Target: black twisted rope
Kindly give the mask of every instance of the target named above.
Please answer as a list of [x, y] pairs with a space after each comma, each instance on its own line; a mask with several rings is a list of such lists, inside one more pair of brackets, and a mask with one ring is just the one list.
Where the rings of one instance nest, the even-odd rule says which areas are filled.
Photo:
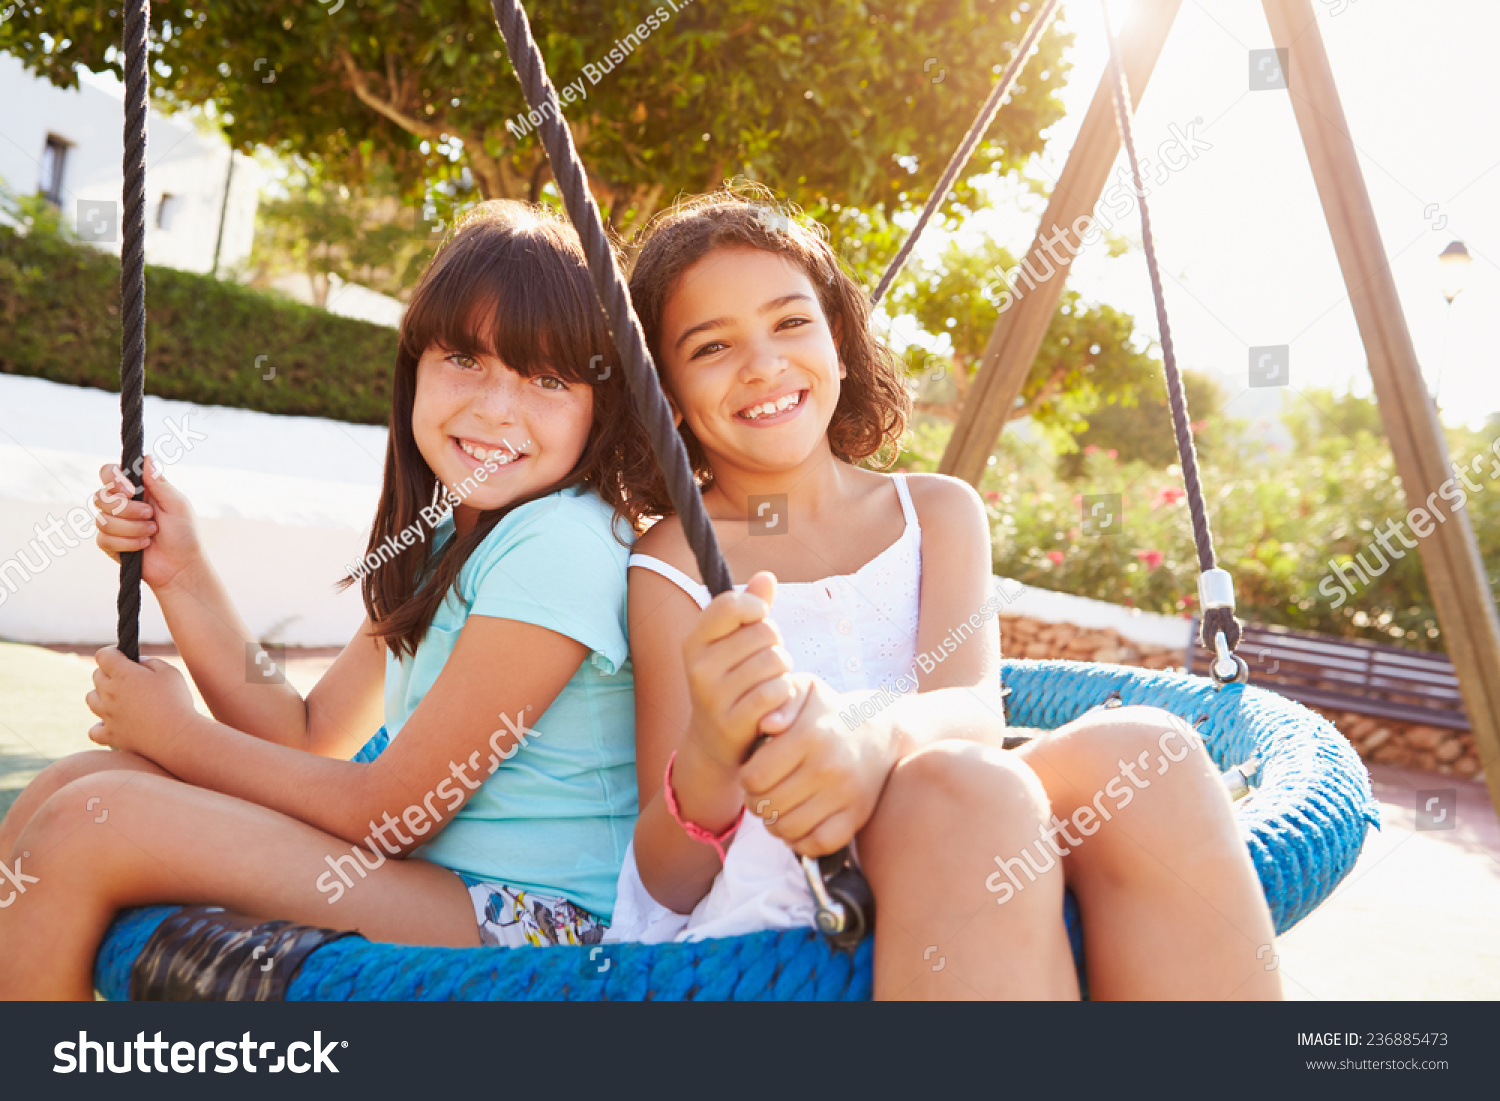
[[603, 308], [629, 385], [687, 539], [694, 552], [705, 584], [714, 596], [732, 588], [732, 579], [703, 504], [688, 457], [657, 377], [643, 332], [628, 295], [627, 287], [590, 191], [568, 127], [562, 121], [559, 101], [519, 0], [491, 0], [494, 13], [529, 108], [541, 116], [539, 132], [570, 220], [580, 236], [597, 296]]
[[899, 274], [923, 231], [995, 118], [1003, 100], [1010, 92], [1043, 33], [1051, 22], [1061, 0], [1047, 0], [1038, 12], [998, 83], [992, 90], [958, 148], [952, 156], [938, 184], [931, 193], [914, 228], [883, 275], [871, 297], [872, 306], [878, 304]]
[[[1118, 46], [1106, 8], [1104, 19], [1110, 47], [1110, 63], [1114, 78], [1114, 99], [1117, 123], [1130, 165], [1141, 218], [1143, 246], [1152, 288], [1162, 350], [1169, 404], [1188, 502], [1200, 573], [1216, 567], [1216, 556], [1204, 499], [1194, 443], [1189, 426], [1186, 400], [1170, 331], [1144, 188], [1133, 140], [1131, 110], [1126, 78]], [[1221, 630], [1231, 651], [1237, 647], [1241, 634], [1240, 625], [1229, 608], [1204, 608], [1199, 637], [1207, 649], [1213, 651], [1215, 634]]]
[[[145, 230], [145, 186], [149, 84], [149, 48], [150, 0], [130, 0], [125, 4], [122, 49], [125, 80], [121, 279], [122, 331], [120, 373], [121, 388], [122, 466], [135, 488], [135, 498], [143, 497], [142, 463], [144, 442], [143, 403], [146, 343], [144, 238]], [[139, 617], [141, 602], [141, 551], [120, 554], [120, 583], [117, 601], [119, 649], [133, 660], [139, 660]]]
[[[708, 517], [683, 442], [676, 429], [627, 288], [586, 181], [586, 175], [561, 114], [561, 108], [520, 0], [492, 0], [492, 7], [529, 108], [540, 115], [539, 132], [570, 220], [581, 239], [598, 299], [606, 312], [608, 325], [620, 355], [631, 394], [635, 399], [671, 498], [708, 590], [715, 596], [732, 588], [732, 579]], [[868, 930], [873, 916], [868, 907], [852, 904], [858, 914], [858, 928]], [[861, 872], [849, 869], [851, 883], [863, 887], [862, 896], [870, 896]]]

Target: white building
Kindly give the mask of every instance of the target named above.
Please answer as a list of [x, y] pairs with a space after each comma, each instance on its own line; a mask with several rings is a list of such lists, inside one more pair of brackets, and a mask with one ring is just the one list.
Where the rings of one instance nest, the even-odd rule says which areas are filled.
[[[123, 99], [107, 80], [86, 77], [78, 89], [66, 91], [29, 72], [18, 58], [0, 53], [0, 138], [0, 181], [17, 194], [45, 193], [84, 240], [116, 254], [120, 249], [119, 215], [123, 174]], [[254, 159], [233, 154], [220, 134], [198, 130], [186, 116], [169, 117], [152, 110], [148, 123], [145, 250], [147, 262], [205, 274], [212, 270], [217, 245], [221, 274], [250, 254], [261, 173]]]

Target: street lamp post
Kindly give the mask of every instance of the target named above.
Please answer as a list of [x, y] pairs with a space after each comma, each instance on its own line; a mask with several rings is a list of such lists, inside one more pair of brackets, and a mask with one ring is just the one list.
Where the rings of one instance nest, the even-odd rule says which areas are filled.
[[1448, 307], [1445, 313], [1444, 334], [1437, 378], [1432, 397], [1436, 406], [1440, 392], [1443, 370], [1446, 361], [1449, 329], [1453, 302], [1463, 289], [1472, 258], [1462, 241], [1454, 240], [1438, 255], [1441, 290]]

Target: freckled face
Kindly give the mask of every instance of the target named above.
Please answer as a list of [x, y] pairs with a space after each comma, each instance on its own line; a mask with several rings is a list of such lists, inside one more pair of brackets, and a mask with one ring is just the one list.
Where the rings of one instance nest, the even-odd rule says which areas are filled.
[[440, 481], [463, 500], [457, 515], [495, 509], [560, 481], [572, 470], [583, 452], [592, 422], [593, 391], [587, 384], [569, 383], [554, 375], [522, 376], [491, 354], [473, 356], [432, 346], [418, 362], [412, 424], [417, 447]]
[[662, 311], [663, 361], [679, 409], [714, 464], [725, 462], [751, 469], [782, 469], [802, 462], [827, 444], [827, 428], [839, 398], [844, 369], [839, 363], [835, 339], [806, 272], [784, 255], [738, 245], [713, 251], [684, 272]]

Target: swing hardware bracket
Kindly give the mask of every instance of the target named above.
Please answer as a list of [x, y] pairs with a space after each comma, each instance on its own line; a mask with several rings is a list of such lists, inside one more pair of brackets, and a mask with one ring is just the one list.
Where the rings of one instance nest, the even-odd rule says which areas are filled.
[[[833, 948], [852, 953], [873, 929], [875, 908], [873, 893], [847, 847], [820, 857], [800, 857], [799, 862], [816, 907], [814, 923], [818, 931]], [[744, 759], [748, 761], [764, 744], [772, 740], [770, 735], [760, 734], [752, 743]]]
[[1249, 670], [1247, 663], [1230, 649], [1223, 631], [1217, 631], [1215, 635], [1214, 643], [1217, 656], [1210, 665], [1210, 677], [1218, 687], [1233, 683], [1248, 683]]
[[822, 935], [831, 939], [843, 933], [849, 922], [846, 908], [830, 896], [824, 883], [818, 859], [802, 855], [800, 863], [807, 884], [817, 906], [815, 924]]
[[1249, 795], [1252, 791], [1251, 778], [1259, 770], [1261, 763], [1258, 758], [1253, 757], [1245, 762], [1222, 773], [1221, 778], [1232, 801], [1237, 801]]
[[1200, 604], [1203, 609], [1226, 608], [1233, 612], [1236, 606], [1232, 575], [1222, 568], [1214, 567], [1200, 573], [1198, 581]]

